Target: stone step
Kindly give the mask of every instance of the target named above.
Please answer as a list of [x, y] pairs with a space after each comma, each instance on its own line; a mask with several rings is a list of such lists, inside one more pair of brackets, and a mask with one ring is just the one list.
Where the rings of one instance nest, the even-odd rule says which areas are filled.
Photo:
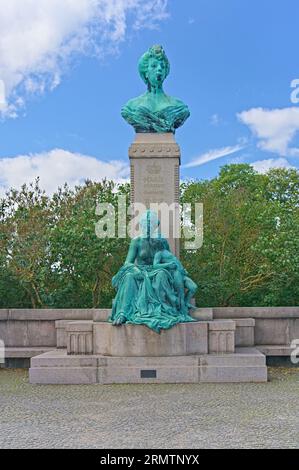
[[98, 367], [98, 358], [95, 356], [76, 356], [78, 355], [71, 356], [67, 355], [67, 350], [56, 350], [54, 351], [48, 352], [39, 356], [35, 357], [31, 359], [31, 368], [57, 368], [80, 367]]
[[50, 352], [56, 349], [52, 348], [44, 347], [7, 347], [9, 348], [5, 348], [5, 357], [8, 358], [32, 358], [36, 356], [38, 356], [47, 352]]
[[31, 384], [36, 385], [83, 385], [94, 384], [98, 383], [98, 368], [96, 367], [50, 367], [31, 367], [29, 371], [29, 379]]
[[255, 348], [236, 348], [235, 354], [212, 354], [201, 356], [199, 358], [200, 366], [240, 366], [266, 366], [266, 358], [264, 354], [263, 354]]
[[257, 345], [256, 347], [259, 351], [267, 356], [280, 356], [278, 357], [284, 356], [288, 356], [290, 357], [293, 350], [295, 350], [288, 345]]
[[241, 383], [248, 382], [252, 383], [267, 382], [267, 366], [258, 366], [254, 367], [248, 366], [237, 366], [233, 367], [227, 366], [207, 366], [209, 367], [203, 366], [205, 367], [200, 367], [199, 377], [199, 381], [203, 383]]
[[236, 354], [220, 354], [197, 356], [199, 355], [164, 357], [119, 357], [97, 356], [68, 356], [65, 350], [57, 350], [46, 353], [31, 359], [30, 382], [34, 384], [87, 384], [96, 383], [100, 384], [151, 383], [188, 383], [211, 382], [215, 383], [224, 382], [267, 382], [267, 369], [265, 365], [265, 357], [254, 348], [240, 348]]

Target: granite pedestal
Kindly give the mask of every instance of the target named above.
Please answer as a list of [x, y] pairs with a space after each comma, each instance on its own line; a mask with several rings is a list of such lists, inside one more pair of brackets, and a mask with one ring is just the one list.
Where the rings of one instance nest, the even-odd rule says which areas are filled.
[[[170, 133], [161, 134], [157, 133], [137, 133], [134, 141], [129, 150], [129, 154], [131, 170], [131, 203], [142, 203], [147, 209], [150, 209], [150, 204], [167, 204], [169, 207], [173, 205], [173, 210], [170, 214], [169, 221], [165, 222], [166, 227], [162, 226], [162, 232], [166, 236], [165, 229], [169, 230], [169, 236], [167, 236], [172, 250], [175, 255], [179, 258], [179, 238], [175, 238], [175, 223], [179, 221], [180, 172], [180, 159], [181, 155], [179, 145], [176, 143], [174, 135]], [[161, 221], [163, 225], [163, 216]]]
[[183, 323], [158, 334], [146, 327], [137, 325], [126, 325], [115, 327], [107, 322], [70, 322], [65, 329], [67, 348], [60, 348], [32, 358], [30, 372], [30, 383], [35, 384], [94, 384], [161, 383], [242, 382], [267, 382], [266, 357], [255, 348], [235, 348], [235, 340], [236, 322], [231, 320], [215, 321], [199, 321], [192, 323]]

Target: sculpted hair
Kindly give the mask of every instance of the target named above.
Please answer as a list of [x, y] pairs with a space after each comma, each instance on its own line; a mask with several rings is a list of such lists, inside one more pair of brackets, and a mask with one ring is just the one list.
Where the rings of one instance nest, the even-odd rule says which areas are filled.
[[170, 71], [170, 63], [168, 59], [162, 46], [158, 45], [156, 45], [152, 47], [140, 58], [139, 63], [139, 73], [143, 81], [148, 85], [147, 73], [150, 59], [153, 58], [164, 62], [166, 71], [166, 77], [169, 75]]

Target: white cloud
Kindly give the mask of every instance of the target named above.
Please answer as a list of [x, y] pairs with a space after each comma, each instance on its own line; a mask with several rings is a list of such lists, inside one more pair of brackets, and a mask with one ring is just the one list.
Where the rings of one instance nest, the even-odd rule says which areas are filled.
[[166, 9], [168, 0], [0, 0], [0, 80], [4, 81], [6, 89], [6, 100], [7, 104], [2, 111], [2, 115], [15, 117], [19, 109], [30, 94], [42, 93], [47, 90], [51, 90], [60, 83], [62, 74], [72, 61], [74, 56], [80, 54], [88, 54], [100, 56], [115, 49], [126, 37], [128, 26], [137, 29], [152, 27], [167, 16]]
[[266, 173], [270, 170], [276, 168], [287, 168], [285, 169], [295, 168], [284, 158], [279, 158], [275, 159], [270, 159], [262, 160], [254, 162], [251, 164], [255, 170], [259, 173]]
[[258, 138], [258, 147], [263, 150], [278, 154], [283, 157], [294, 157], [299, 156], [299, 148], [293, 148], [290, 146], [297, 132], [299, 132], [299, 107], [291, 107], [287, 108], [269, 110], [261, 108], [254, 108], [238, 114], [238, 118], [245, 124], [249, 126], [254, 135]]
[[98, 181], [105, 178], [121, 182], [126, 180], [129, 176], [129, 167], [126, 162], [116, 161], [105, 162], [92, 157], [70, 152], [60, 149], [56, 149], [49, 152], [31, 155], [22, 155], [10, 158], [0, 158], [0, 196], [5, 194], [6, 190], [12, 187], [19, 189], [24, 183], [31, 183], [38, 177], [40, 177], [41, 186], [46, 192], [50, 194], [56, 191], [59, 186], [63, 186], [67, 182], [72, 188], [76, 185], [81, 184], [87, 179]]
[[196, 158], [184, 166], [186, 168], [191, 168], [195, 167], [200, 166], [211, 161], [231, 155], [236, 153], [243, 149], [245, 147], [242, 145], [237, 145], [235, 146], [230, 146], [218, 149], [211, 150], [207, 152]]

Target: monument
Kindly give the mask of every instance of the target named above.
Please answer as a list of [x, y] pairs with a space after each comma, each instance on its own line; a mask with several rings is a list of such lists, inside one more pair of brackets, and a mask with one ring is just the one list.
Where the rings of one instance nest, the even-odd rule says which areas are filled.
[[[122, 115], [136, 130], [135, 141], [130, 149], [132, 192], [131, 197], [132, 203], [143, 203], [146, 209], [140, 220], [141, 235], [131, 241], [127, 259], [112, 281], [117, 293], [111, 309], [94, 311], [93, 320], [83, 321], [57, 321], [57, 349], [31, 359], [30, 382], [36, 384], [58, 384], [167, 383], [231, 382], [263, 382], [267, 380], [266, 357], [254, 347], [254, 319], [224, 320], [213, 319], [212, 309], [192, 309], [191, 301], [197, 287], [178, 259], [180, 249], [173, 232], [178, 216], [180, 150], [174, 139], [175, 132], [191, 114], [183, 102], [164, 93], [163, 84], [170, 70], [169, 62], [162, 46], [153, 46], [139, 60], [139, 72], [148, 89], [145, 94], [128, 102], [122, 110]], [[159, 214], [149, 209], [152, 203], [173, 205], [175, 216], [171, 219], [168, 237], [164, 237], [160, 225]], [[242, 347], [236, 348], [236, 339], [241, 343]]]

